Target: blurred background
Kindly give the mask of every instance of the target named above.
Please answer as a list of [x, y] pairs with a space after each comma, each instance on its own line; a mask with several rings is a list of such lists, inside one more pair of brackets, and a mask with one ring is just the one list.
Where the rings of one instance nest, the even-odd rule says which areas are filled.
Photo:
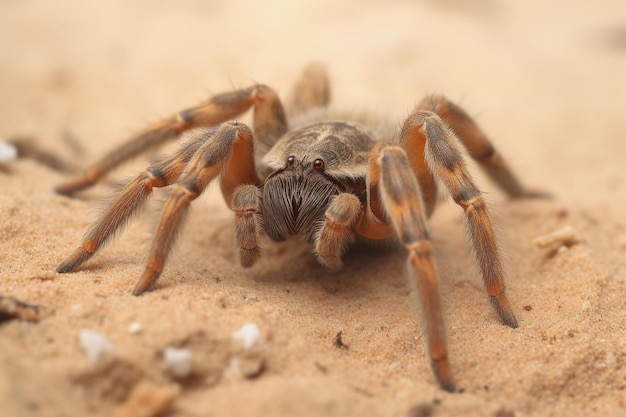
[[4, 0], [0, 4], [0, 137], [34, 133], [42, 145], [65, 152], [59, 138], [69, 131], [86, 150], [85, 161], [90, 161], [148, 123], [196, 103], [217, 92], [259, 81], [271, 85], [285, 96], [302, 67], [312, 60], [326, 64], [333, 78], [335, 104], [381, 112], [400, 121], [425, 94], [439, 92], [462, 104], [482, 125], [517, 170], [524, 171], [530, 183], [564, 191], [562, 198], [583, 199], [591, 189], [604, 194], [624, 191], [624, 177], [616, 174], [624, 161], [626, 129], [626, 8], [622, 0], [576, 1], [453, 0], [391, 1], [248, 1], [186, 0], [153, 2], [145, 0], [107, 2]]

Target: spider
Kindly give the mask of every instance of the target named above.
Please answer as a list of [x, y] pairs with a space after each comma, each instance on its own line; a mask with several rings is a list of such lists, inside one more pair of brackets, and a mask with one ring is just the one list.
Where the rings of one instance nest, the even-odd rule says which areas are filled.
[[[519, 326], [505, 292], [504, 269], [485, 201], [466, 168], [462, 147], [482, 166], [493, 180], [512, 198], [542, 196], [524, 187], [476, 124], [459, 106], [437, 94], [423, 99], [405, 120], [399, 131], [378, 128], [369, 118], [338, 116], [329, 111], [330, 83], [325, 67], [311, 64], [297, 82], [287, 114], [275, 90], [262, 84], [216, 95], [201, 105], [184, 110], [169, 118], [154, 124], [96, 162], [81, 176], [57, 187], [56, 192], [71, 195], [92, 185], [124, 161], [189, 129], [206, 128], [170, 156], [148, 167], [122, 189], [112, 203], [88, 229], [77, 249], [59, 265], [56, 271], [62, 273], [74, 271], [100, 249], [146, 202], [154, 187], [170, 187], [171, 191], [164, 205], [144, 269], [133, 290], [133, 295], [139, 295], [152, 288], [162, 272], [178, 231], [193, 200], [217, 179], [226, 202], [233, 211], [239, 260], [244, 267], [251, 267], [260, 257], [259, 238], [263, 233], [275, 241], [283, 241], [290, 235], [299, 235], [312, 245], [314, 255], [321, 264], [332, 269], [341, 268], [344, 251], [353, 241], [395, 243], [403, 247], [408, 255], [409, 278], [416, 282], [423, 312], [427, 349], [434, 375], [442, 389], [452, 392], [455, 388], [449, 357], [437, 272], [426, 222], [435, 207], [438, 185], [442, 185], [464, 211], [477, 266], [482, 276], [489, 300], [502, 323], [514, 329]], [[252, 128], [231, 120], [253, 108]]]

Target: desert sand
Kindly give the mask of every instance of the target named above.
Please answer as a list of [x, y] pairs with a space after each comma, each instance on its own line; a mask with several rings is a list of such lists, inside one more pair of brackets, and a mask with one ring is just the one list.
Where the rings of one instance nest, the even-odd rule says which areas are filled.
[[[4, 416], [394, 416], [626, 416], [626, 176], [626, 8], [621, 0], [553, 2], [476, 0], [357, 2], [305, 1], [109, 1], [105, 2], [12, 0], [0, 3], [0, 140], [31, 136], [39, 147], [83, 168], [151, 122], [203, 101], [212, 94], [262, 81], [287, 98], [302, 69], [313, 60], [326, 66], [333, 80], [333, 104], [344, 109], [374, 111], [398, 125], [424, 95], [442, 92], [474, 116], [526, 185], [553, 193], [552, 200], [510, 200], [471, 163], [471, 169], [489, 203], [508, 270], [508, 293], [521, 327], [514, 330], [499, 323], [486, 298], [464, 230], [462, 211], [444, 196], [429, 224], [439, 271], [457, 392], [448, 394], [437, 386], [427, 359], [415, 295], [405, 277], [405, 255], [402, 251], [361, 249], [348, 252], [343, 271], [332, 275], [315, 261], [306, 245], [295, 241], [279, 244], [265, 242], [264, 258], [250, 270], [237, 265], [232, 215], [215, 187], [196, 201], [174, 252], [155, 290], [137, 298], [129, 294], [141, 271], [164, 194], [158, 191], [147, 208], [127, 229], [75, 274], [55, 274], [54, 269], [74, 247], [118, 184], [178, 145], [172, 144], [132, 161], [75, 199], [55, 194], [52, 189], [70, 176], [29, 157], [15, 160], [0, 169], [0, 294], [39, 307], [24, 310], [5, 297], [7, 317], [0, 325], [0, 414]], [[104, 336], [112, 349], [99, 360], [91, 362], [78, 337], [86, 329]], [[182, 348], [191, 354], [191, 376], [176, 377], [163, 360], [167, 348]], [[536, 246], [533, 240], [570, 226], [578, 238], [556, 250]], [[249, 322], [258, 327], [261, 339], [252, 348], [244, 348], [232, 335]]]

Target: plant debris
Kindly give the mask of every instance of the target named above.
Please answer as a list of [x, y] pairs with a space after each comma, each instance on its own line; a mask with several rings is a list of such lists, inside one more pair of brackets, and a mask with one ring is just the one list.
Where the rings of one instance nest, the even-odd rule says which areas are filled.
[[0, 295], [0, 324], [13, 319], [23, 320], [32, 322], [36, 322], [40, 319], [42, 310], [41, 306], [24, 302], [13, 297]]
[[580, 242], [579, 234], [573, 227], [568, 225], [560, 229], [533, 239], [532, 243], [540, 249], [548, 249], [551, 254], [555, 254], [562, 248], [568, 248]]

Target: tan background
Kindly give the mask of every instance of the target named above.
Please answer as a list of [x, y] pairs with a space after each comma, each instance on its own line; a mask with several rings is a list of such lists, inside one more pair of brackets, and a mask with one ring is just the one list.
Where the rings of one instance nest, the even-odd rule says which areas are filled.
[[[64, 176], [32, 161], [19, 161], [0, 173], [0, 293], [45, 306], [46, 316], [37, 324], [14, 321], [0, 326], [0, 402], [5, 416], [112, 415], [139, 381], [169, 387], [176, 385], [163, 366], [162, 350], [169, 346], [186, 346], [194, 355], [197, 378], [182, 384], [169, 416], [245, 415], [361, 415], [404, 416], [441, 415], [626, 415], [626, 267], [625, 179], [622, 167], [626, 161], [626, 8], [622, 0], [578, 1], [371, 1], [347, 2], [325, 1], [109, 1], [103, 2], [6, 0], [0, 3], [0, 137], [33, 133], [42, 146], [85, 165], [147, 123], [194, 104], [214, 93], [258, 81], [270, 84], [285, 96], [302, 68], [312, 60], [323, 62], [332, 74], [334, 103], [346, 108], [375, 110], [399, 123], [425, 93], [443, 92], [475, 116], [526, 183], [555, 193], [554, 202], [512, 202], [476, 172], [491, 203], [510, 272], [508, 290], [521, 326], [515, 331], [498, 324], [474, 272], [459, 210], [448, 199], [430, 221], [445, 300], [453, 365], [461, 393], [447, 394], [436, 387], [427, 362], [413, 297], [403, 277], [404, 261], [402, 253], [349, 253], [344, 271], [332, 276], [315, 263], [303, 245], [268, 245], [266, 259], [249, 272], [236, 266], [230, 213], [215, 192], [197, 200], [174, 254], [155, 291], [139, 298], [129, 296], [149, 243], [160, 194], [139, 221], [76, 274], [58, 276], [51, 271], [74, 246], [111, 191], [110, 181], [72, 200], [51, 192]], [[231, 333], [249, 321], [258, 324], [265, 342], [252, 355], [265, 363], [265, 371], [254, 380], [243, 379], [229, 364], [238, 351], [229, 343]], [[92, 329], [106, 336], [116, 349], [106, 366], [91, 368], [78, 342], [79, 329]], [[568, 225], [579, 231], [583, 242], [551, 258], [531, 244], [533, 238]], [[67, 131], [84, 146], [86, 154], [77, 158], [62, 139]], [[146, 164], [142, 158], [112, 175], [114, 180], [125, 178]], [[132, 335], [127, 329], [132, 322], [142, 323], [143, 331]], [[340, 330], [347, 350], [332, 344]]]

